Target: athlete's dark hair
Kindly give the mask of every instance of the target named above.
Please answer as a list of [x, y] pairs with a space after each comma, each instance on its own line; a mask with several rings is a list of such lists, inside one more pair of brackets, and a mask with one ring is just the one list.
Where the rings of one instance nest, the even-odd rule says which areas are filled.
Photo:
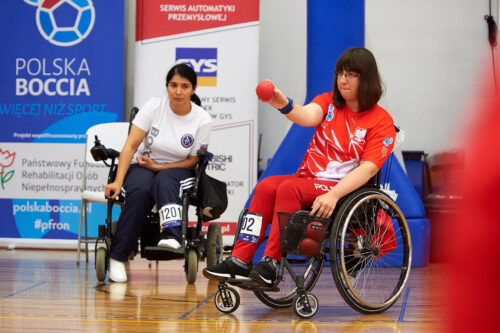
[[190, 81], [194, 90], [197, 86], [197, 77], [196, 73], [190, 66], [183, 64], [177, 64], [172, 67], [167, 74], [166, 79], [166, 85], [168, 85], [174, 75], [178, 74], [180, 76]]
[[336, 64], [335, 75], [333, 82], [333, 104], [338, 108], [342, 108], [346, 103], [339, 90], [337, 82], [337, 77], [343, 70], [358, 73], [359, 75], [359, 83], [357, 95], [360, 111], [365, 111], [371, 109], [379, 100], [383, 92], [382, 84], [375, 58], [371, 52], [367, 49], [362, 47], [357, 47], [348, 49], [340, 56]]
[[191, 96], [190, 100], [196, 104], [196, 105], [201, 106], [201, 99], [195, 94], [197, 93], [193, 93]]

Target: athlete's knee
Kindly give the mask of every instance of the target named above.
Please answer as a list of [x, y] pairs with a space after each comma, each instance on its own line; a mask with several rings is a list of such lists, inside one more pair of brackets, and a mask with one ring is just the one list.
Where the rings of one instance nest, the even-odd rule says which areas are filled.
[[152, 200], [151, 188], [151, 184], [145, 184], [142, 186], [138, 186], [131, 188], [125, 188], [124, 191], [125, 199], [142, 201], [143, 202], [148, 202]]
[[277, 198], [280, 198], [284, 196], [291, 197], [296, 197], [300, 195], [300, 187], [297, 182], [293, 179], [288, 179], [280, 183], [276, 190], [276, 194]]
[[279, 182], [278, 182], [272, 177], [268, 177], [259, 182], [256, 187], [254, 195], [266, 195], [264, 196], [270, 195], [275, 193], [278, 186], [279, 186]]

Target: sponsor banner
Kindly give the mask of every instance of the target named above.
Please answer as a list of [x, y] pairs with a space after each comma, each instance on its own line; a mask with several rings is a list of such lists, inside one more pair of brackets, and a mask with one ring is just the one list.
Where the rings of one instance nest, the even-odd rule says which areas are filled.
[[[51, 199], [57, 198], [75, 200], [79, 200], [81, 196], [83, 175], [83, 167], [84, 145], [76, 144], [38, 143], [0, 143], [0, 151], [6, 152], [0, 156], [0, 198], [11, 198], [20, 199], [24, 198]], [[87, 189], [94, 191], [104, 191], [104, 186], [107, 181], [108, 168], [104, 166], [87, 166]]]
[[[77, 239], [80, 211], [80, 197], [83, 173], [83, 161], [84, 145], [80, 144], [34, 143], [0, 143], [0, 162], [0, 212], [2, 212], [2, 228], [0, 228], [0, 237], [10, 237], [56, 239]], [[87, 189], [94, 191], [103, 191], [107, 180], [108, 168], [103, 166], [87, 166]], [[89, 236], [93, 237], [97, 236], [98, 224], [104, 224], [106, 216], [106, 205], [100, 204], [88, 204], [88, 228]], [[120, 211], [120, 207], [113, 207], [113, 219], [117, 219]]]
[[[159, 1], [137, 1], [137, 36], [135, 60], [136, 60], [134, 93], [134, 103], [140, 107], [152, 96], [166, 95], [165, 78], [169, 69], [176, 63], [184, 63], [190, 65], [198, 74], [198, 86], [196, 92], [200, 98], [204, 109], [210, 114], [213, 120], [213, 130], [208, 150], [215, 155], [207, 170], [208, 174], [227, 183], [229, 204], [227, 210], [217, 222], [234, 224], [238, 217], [256, 183], [257, 173], [257, 99], [254, 91], [258, 81], [258, 15], [259, 1], [210, 1], [210, 5], [195, 0], [181, 1]], [[226, 21], [204, 20], [209, 12], [229, 10]], [[225, 228], [225, 234], [228, 242], [232, 242], [230, 235], [234, 235], [234, 228]]]
[[211, 31], [223, 29], [230, 29], [238, 26], [258, 23], [259, 17], [259, 5], [258, 0], [240, 1], [233, 0], [229, 1], [207, 1], [205, 2], [197, 0], [159, 0], [155, 1], [141, 0], [137, 0], [137, 8], [136, 41], [146, 43], [169, 38], [177, 38], [179, 35], [205, 33]]
[[[0, 228], [0, 237], [9, 238], [57, 239], [76, 239], [78, 234], [79, 219], [80, 213], [80, 200], [58, 200], [36, 199], [0, 199], [0, 210], [4, 214], [2, 217], [2, 228]], [[98, 224], [105, 224], [106, 210], [106, 205], [89, 203], [87, 208], [88, 218], [88, 227], [89, 237], [97, 237]], [[120, 212], [119, 207], [113, 207], [113, 220], [117, 220]]]
[[[0, 39], [8, 52], [0, 53], [0, 71], [3, 75], [0, 84], [0, 182], [1, 213], [10, 216], [8, 220], [14, 223], [19, 237], [42, 238], [75, 238], [79, 219], [67, 218], [59, 220], [60, 214], [79, 214], [52, 210], [49, 214], [38, 210], [30, 211], [26, 221], [22, 221], [25, 212], [17, 210], [14, 218], [15, 200], [29, 201], [29, 207], [48, 204], [52, 207], [59, 207], [69, 200], [78, 211], [83, 167], [85, 133], [88, 128], [99, 123], [117, 121], [123, 119], [123, 21], [124, 3], [89, 0], [14, 0], [0, 2]], [[40, 232], [33, 232], [34, 220], [40, 220]], [[102, 184], [107, 181], [96, 176]], [[27, 230], [17, 229], [26, 225]], [[58, 232], [70, 232], [62, 236]]]
[[81, 0], [47, 0], [29, 1], [16, 0], [0, 2], [0, 38], [7, 52], [0, 53], [0, 71], [2, 75], [0, 82], [0, 142], [40, 142], [81, 143], [85, 141], [83, 135], [90, 126], [98, 123], [121, 120], [123, 115], [123, 3], [114, 3], [103, 1]]

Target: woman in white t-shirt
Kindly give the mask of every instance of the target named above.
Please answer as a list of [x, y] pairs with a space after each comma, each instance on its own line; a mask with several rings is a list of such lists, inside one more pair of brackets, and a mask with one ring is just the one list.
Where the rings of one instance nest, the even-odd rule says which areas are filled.
[[166, 78], [167, 97], [153, 97], [142, 107], [133, 120], [130, 132], [121, 152], [115, 181], [105, 186], [105, 197], [114, 198], [121, 192], [124, 196], [125, 200], [111, 247], [109, 274], [110, 279], [116, 282], [127, 282], [125, 266], [130, 252], [136, 248], [139, 236], [146, 216], [155, 204], [160, 212], [161, 238], [158, 246], [173, 248], [179, 248], [181, 239], [181, 197], [182, 191], [194, 185], [195, 177], [193, 169], [198, 161], [197, 150], [207, 148], [211, 132], [211, 117], [205, 110], [191, 101], [197, 99], [195, 92], [198, 77], [192, 68], [182, 63], [170, 68]]

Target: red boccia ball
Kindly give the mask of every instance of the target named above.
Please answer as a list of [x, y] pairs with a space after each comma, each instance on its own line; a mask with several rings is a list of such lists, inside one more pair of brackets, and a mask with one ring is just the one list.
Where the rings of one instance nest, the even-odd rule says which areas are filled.
[[306, 256], [314, 256], [318, 253], [319, 249], [319, 245], [317, 241], [311, 238], [304, 238], [299, 244], [299, 252], [305, 255]]
[[259, 99], [263, 101], [266, 101], [270, 99], [274, 96], [274, 85], [271, 81], [267, 80], [263, 80], [265, 81], [260, 82], [256, 88], [256, 93]]
[[323, 239], [325, 235], [325, 231], [324, 226], [322, 223], [316, 221], [308, 224], [306, 230], [306, 236], [313, 239], [317, 241], [319, 241]]

